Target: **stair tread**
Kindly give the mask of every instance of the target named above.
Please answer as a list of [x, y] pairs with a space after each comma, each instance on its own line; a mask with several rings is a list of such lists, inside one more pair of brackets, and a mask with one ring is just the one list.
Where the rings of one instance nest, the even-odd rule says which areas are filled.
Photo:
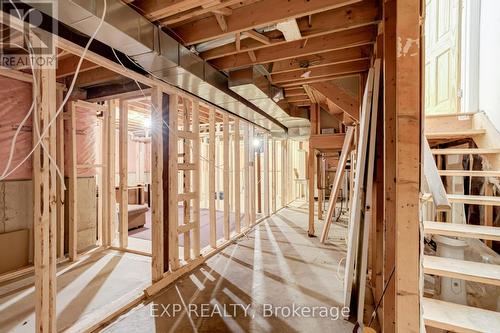
[[438, 173], [442, 176], [467, 176], [486, 177], [500, 177], [500, 171], [490, 170], [438, 170]]
[[459, 203], [470, 204], [487, 205], [500, 206], [500, 197], [492, 196], [471, 195], [453, 194], [448, 194], [447, 196], [450, 202]]
[[500, 148], [440, 148], [438, 149], [434, 148], [436, 149], [431, 149], [432, 153], [436, 155], [455, 155], [476, 154], [495, 154], [500, 153]]
[[459, 138], [465, 138], [470, 136], [474, 136], [481, 135], [486, 133], [486, 129], [458, 129], [458, 130], [436, 131], [429, 131], [425, 133], [425, 136], [429, 139], [448, 138], [446, 139]]
[[490, 240], [500, 241], [500, 228], [496, 227], [475, 225], [463, 224], [441, 222], [429, 221], [424, 221], [424, 233], [428, 234], [432, 234], [455, 237], [473, 238], [477, 239]]
[[484, 263], [467, 261], [456, 259], [424, 255], [423, 261], [424, 273], [453, 278], [483, 283], [500, 286], [500, 265], [488, 264]]
[[433, 118], [445, 117], [449, 117], [468, 116], [472, 116], [478, 113], [477, 111], [472, 111], [470, 112], [451, 113], [449, 113], [433, 114], [424, 116], [427, 118]]
[[426, 325], [455, 332], [496, 332], [500, 326], [500, 313], [498, 312], [462, 305], [424, 297], [422, 300], [423, 310], [423, 318]]

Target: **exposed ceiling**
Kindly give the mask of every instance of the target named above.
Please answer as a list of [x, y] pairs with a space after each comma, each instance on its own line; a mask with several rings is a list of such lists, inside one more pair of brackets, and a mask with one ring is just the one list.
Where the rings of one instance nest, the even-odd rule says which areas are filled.
[[[340, 93], [353, 94], [342, 86], [340, 78], [358, 76], [366, 72], [370, 66], [370, 59], [377, 34], [377, 25], [380, 19], [379, 2], [374, 0], [322, 0], [314, 1], [292, 0], [137, 0], [127, 0], [129, 5], [154, 23], [158, 24], [173, 37], [218, 69], [227, 73], [237, 69], [258, 65], [268, 72], [267, 76], [272, 85], [283, 88], [286, 102], [292, 107], [307, 107], [317, 100], [314, 98], [315, 84], [328, 83], [322, 86], [323, 94], [319, 93], [320, 99]], [[333, 114], [348, 112], [327, 97], [322, 107]], [[329, 93], [326, 89], [333, 89]]]

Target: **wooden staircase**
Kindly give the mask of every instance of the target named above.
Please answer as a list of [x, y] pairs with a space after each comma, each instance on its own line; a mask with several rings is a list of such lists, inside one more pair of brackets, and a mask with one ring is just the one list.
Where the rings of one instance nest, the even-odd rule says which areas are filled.
[[[500, 136], [496, 130], [492, 130], [492, 125], [488, 123], [486, 116], [480, 113], [463, 113], [459, 114], [431, 115], [426, 117], [426, 137], [430, 144], [432, 155], [480, 155], [492, 161], [493, 170], [450, 170], [438, 169], [439, 176], [458, 177], [500, 177]], [[423, 317], [425, 325], [454, 332], [500, 332], [500, 313], [471, 306], [467, 306], [430, 298], [424, 297], [422, 301], [423, 307]], [[432, 275], [488, 284], [500, 287], [500, 265], [468, 261], [434, 256], [423, 255], [423, 273]], [[467, 239], [479, 239], [487, 241], [500, 241], [500, 227], [451, 223], [432, 221], [423, 221], [424, 234], [428, 236], [437, 235]], [[500, 197], [490, 195], [445, 194], [450, 204], [459, 203], [473, 205], [481, 205], [487, 207], [500, 206]], [[454, 141], [461, 143], [473, 141], [476, 147], [466, 148], [453, 148]], [[432, 194], [423, 194], [423, 202], [432, 199]], [[450, 148], [432, 148], [444, 142]]]

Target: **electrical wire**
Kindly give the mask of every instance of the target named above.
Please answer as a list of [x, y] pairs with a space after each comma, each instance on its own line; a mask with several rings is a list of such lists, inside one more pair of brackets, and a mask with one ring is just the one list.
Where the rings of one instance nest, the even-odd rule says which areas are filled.
[[[41, 144], [43, 139], [54, 122], [62, 111], [70, 96], [73, 90], [84, 59], [87, 52], [92, 42], [95, 38], [101, 27], [104, 21], [107, 10], [107, 0], [103, 0], [104, 3], [102, 16], [98, 25], [96, 29], [88, 41], [81, 55], [74, 74], [72, 81], [66, 95], [61, 104], [59, 108], [56, 112], [54, 116], [44, 128], [36, 143], [28, 154], [19, 164], [6, 174], [2, 174], [0, 177], [0, 181], [4, 180], [22, 165], [33, 154], [37, 147]], [[19, 11], [18, 12], [18, 16], [21, 17]], [[21, 127], [19, 127], [18, 130], [19, 132]], [[8, 0], [11, 2], [12, 4], [12, 0]]]

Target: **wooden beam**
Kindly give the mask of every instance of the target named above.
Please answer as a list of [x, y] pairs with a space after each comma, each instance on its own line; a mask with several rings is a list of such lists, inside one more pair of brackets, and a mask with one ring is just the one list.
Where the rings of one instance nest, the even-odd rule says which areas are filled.
[[314, 68], [301, 69], [284, 73], [272, 74], [271, 77], [271, 82], [274, 84], [279, 84], [296, 81], [302, 79], [311, 79], [331, 76], [334, 75], [343, 75], [364, 72], [368, 70], [370, 66], [370, 60], [355, 60], [357, 61], [347, 62], [339, 64], [335, 64]]
[[122, 99], [119, 104], [119, 174], [120, 178], [119, 189], [120, 193], [119, 210], [119, 246], [122, 248], [128, 248], [128, 106], [126, 101]]
[[[302, 37], [308, 39], [331, 33], [363, 26], [374, 24], [378, 21], [378, 5], [373, 1], [362, 1], [362, 2], [315, 14], [311, 16], [311, 23], [309, 23], [308, 17], [301, 18], [296, 20], [299, 26]], [[277, 46], [289, 42], [282, 36], [276, 36], [275, 31], [261, 33], [267, 38], [270, 38], [270, 44], [264, 44], [254, 39], [246, 39], [241, 42], [241, 51], [255, 50], [265, 48], [269, 45]], [[233, 46], [235, 45], [227, 44], [201, 53], [200, 56], [206, 60], [209, 60], [237, 53], [240, 51]]]
[[419, 332], [421, 321], [420, 301], [421, 297], [420, 286], [420, 253], [421, 245], [419, 231], [419, 203], [420, 182], [421, 120], [422, 116], [421, 99], [421, 17], [421, 0], [402, 0], [397, 2], [396, 9], [396, 33], [397, 39], [406, 43], [402, 49], [398, 48], [392, 52], [396, 51], [396, 121], [397, 126], [395, 139], [396, 151], [396, 162], [392, 161], [397, 166], [396, 181], [396, 197], [395, 204], [397, 217], [396, 222], [396, 269], [395, 273], [396, 287], [396, 332]]
[[[65, 256], [65, 206], [65, 191], [64, 178], [61, 182], [61, 177], [57, 177], [57, 215], [58, 227], [57, 231], [58, 245], [58, 258], [64, 258]], [[64, 169], [65, 171], [64, 162], [65, 161], [64, 154], [65, 135], [64, 123], [64, 112], [61, 112], [57, 118], [56, 123], [57, 140], [56, 155], [57, 166], [64, 177]], [[57, 110], [60, 106], [64, 98], [64, 91], [61, 89], [57, 89]]]
[[231, 8], [223, 7], [219, 8], [216, 8], [211, 11], [211, 12], [215, 14], [219, 14], [224, 16], [228, 16], [232, 14], [232, 12], [233, 12]]
[[223, 32], [226, 32], [228, 28], [227, 29], [227, 25], [225, 17], [223, 15], [216, 13], [214, 13], [214, 17], [215, 17], [218, 24], [220, 28]]
[[[256, 63], [262, 64], [272, 62], [320, 53], [348, 48], [356, 46], [373, 44], [376, 36], [376, 28], [370, 26], [343, 31], [336, 32], [316, 37], [310, 38], [304, 47], [302, 40], [289, 42], [279, 45], [274, 45], [254, 51], [257, 58]], [[228, 70], [234, 68], [249, 66], [253, 63], [244, 53], [239, 53], [211, 60], [213, 66], [221, 70]]]
[[78, 87], [85, 87], [93, 85], [101, 84], [119, 80], [124, 78], [123, 76], [113, 71], [106, 68], [99, 67], [95, 69], [90, 69], [86, 71], [79, 74], [76, 81], [75, 86]]
[[192, 132], [196, 134], [196, 138], [193, 142], [193, 146], [192, 155], [195, 167], [191, 172], [193, 189], [195, 189], [196, 193], [192, 208], [193, 210], [193, 218], [194, 228], [192, 231], [193, 241], [192, 247], [193, 255], [195, 259], [200, 256], [200, 218], [201, 220], [200, 201], [201, 197], [200, 192], [200, 169], [201, 165], [200, 160], [200, 139], [199, 132], [200, 134], [199, 121], [199, 104], [197, 100], [192, 100]]
[[[59, 60], [57, 66], [57, 78], [61, 78], [67, 76], [75, 74], [78, 63], [80, 61], [80, 57], [72, 56]], [[82, 73], [86, 71], [94, 69], [99, 68], [99, 65], [93, 63], [87, 60], [83, 60], [79, 73]]]
[[269, 1], [260, 1], [234, 9], [232, 15], [228, 17], [227, 22], [228, 30], [222, 34], [218, 30], [218, 26], [214, 18], [208, 18], [188, 23], [178, 27], [175, 30], [178, 35], [182, 37], [186, 45], [191, 45], [232, 34], [253, 29], [255, 27], [270, 25], [276, 23], [287, 20], [313, 14], [319, 12], [336, 8], [360, 1], [356, 0], [327, 0], [313, 1], [291, 0], [271, 0]]
[[210, 3], [200, 8], [194, 8], [188, 11], [187, 11], [173, 15], [169, 15], [164, 19], [161, 20], [161, 24], [166, 25], [173, 25], [183, 21], [189, 20], [195, 17], [203, 15], [209, 13], [218, 12], [224, 8], [232, 6], [237, 4], [241, 2], [241, 0], [227, 0], [215, 1], [211, 0]]
[[241, 49], [241, 37], [239, 32], [235, 34], [235, 47], [237, 51], [240, 51]]
[[[57, 332], [56, 305], [56, 241], [55, 237], [56, 231], [55, 200], [55, 166], [49, 163], [48, 153], [38, 145], [35, 150], [33, 156], [33, 213], [35, 292], [35, 324], [38, 332]], [[34, 112], [36, 116], [34, 126], [38, 126], [40, 134], [45, 129], [50, 118], [55, 116], [56, 102], [55, 69], [38, 69], [34, 74], [37, 79], [38, 84], [33, 90], [36, 101]], [[48, 133], [42, 140], [43, 144], [54, 153], [56, 136], [54, 125]], [[33, 135], [34, 144], [38, 143], [39, 137]]]
[[310, 143], [314, 149], [321, 150], [341, 150], [345, 137], [345, 133], [339, 133], [335, 134], [325, 134], [311, 135], [310, 139]]
[[271, 43], [270, 38], [265, 35], [258, 32], [254, 30], [247, 30], [249, 31], [244, 31], [242, 34], [247, 37], [251, 38], [263, 44], [268, 45]]
[[116, 196], [115, 183], [116, 173], [115, 169], [116, 159], [116, 147], [115, 143], [116, 139], [116, 100], [108, 100], [108, 110], [107, 112], [109, 120], [107, 123], [107, 137], [108, 141], [107, 143], [108, 147], [107, 166], [107, 178], [109, 182], [107, 186], [107, 215], [105, 219], [107, 226], [108, 234], [103, 243], [107, 246], [112, 246], [116, 232]]
[[265, 133], [263, 143], [263, 187], [264, 191], [263, 202], [263, 208], [264, 216], [267, 217], [270, 215], [270, 200], [269, 193], [270, 193], [269, 178], [269, 135]]
[[246, 228], [250, 227], [250, 212], [251, 208], [250, 201], [250, 197], [251, 193], [250, 188], [251, 187], [250, 182], [250, 140], [249, 123], [244, 123], [243, 143], [244, 147], [244, 165], [243, 163], [244, 179], [245, 184], [244, 187], [244, 202], [245, 224]]
[[255, 51], [248, 51], [248, 55], [250, 59], [253, 62], [251, 63], [255, 63], [257, 60], [256, 56], [254, 52]]
[[371, 50], [370, 52], [371, 46], [357, 46], [350, 48], [321, 53], [317, 53], [312, 55], [283, 60], [274, 62], [273, 65], [271, 74], [275, 74], [289, 72], [299, 70], [305, 70], [336, 64], [351, 62], [357, 60], [365, 60], [370, 58]]
[[313, 83], [309, 86], [314, 89], [323, 95], [329, 100], [337, 106], [344, 112], [356, 120], [360, 119], [359, 118], [359, 103], [358, 99], [354, 97], [349, 94], [341, 87], [337, 84], [333, 82], [324, 82], [320, 83]]
[[309, 85], [313, 83], [320, 82], [325, 82], [330, 81], [336, 79], [355, 76], [357, 76], [361, 73], [349, 73], [345, 74], [341, 74], [337, 75], [325, 76], [310, 78], [299, 79], [295, 81], [286, 82], [284, 83], [280, 83], [279, 86], [283, 88], [289, 88], [306, 85], [307, 84]]
[[213, 3], [213, 0], [136, 0], [133, 4], [135, 8], [139, 8], [140, 12], [145, 14], [144, 15], [148, 18], [152, 20], [157, 20], [169, 16], [183, 12], [191, 9], [208, 4]]
[[162, 131], [163, 127], [162, 116], [163, 101], [162, 96], [162, 92], [159, 87], [153, 87], [151, 97], [151, 169], [151, 214], [152, 236], [152, 282], [158, 281], [163, 277], [164, 269], [164, 244], [163, 240], [164, 226], [163, 197], [163, 142]]

